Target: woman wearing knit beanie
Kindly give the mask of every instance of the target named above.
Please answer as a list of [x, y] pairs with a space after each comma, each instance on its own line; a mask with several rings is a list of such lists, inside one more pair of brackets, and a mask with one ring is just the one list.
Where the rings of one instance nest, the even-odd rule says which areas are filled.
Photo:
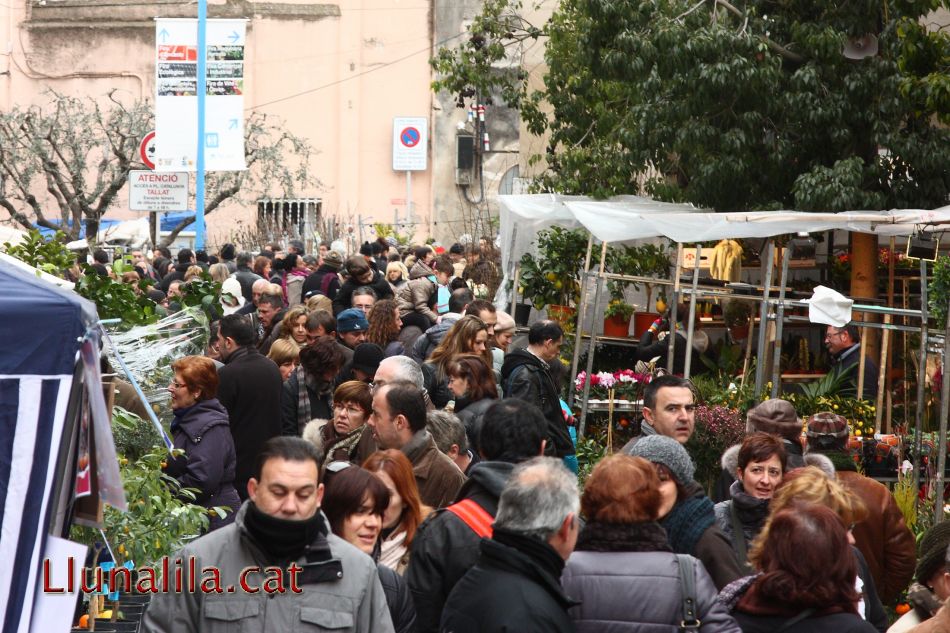
[[690, 554], [702, 561], [718, 590], [743, 575], [729, 541], [716, 525], [714, 507], [700, 485], [693, 480], [695, 467], [686, 450], [674, 439], [659, 435], [641, 437], [634, 445], [628, 454], [646, 459], [654, 464], [660, 479], [660, 489], [662, 500], [658, 515], [660, 524], [665, 528], [669, 545], [675, 553]]

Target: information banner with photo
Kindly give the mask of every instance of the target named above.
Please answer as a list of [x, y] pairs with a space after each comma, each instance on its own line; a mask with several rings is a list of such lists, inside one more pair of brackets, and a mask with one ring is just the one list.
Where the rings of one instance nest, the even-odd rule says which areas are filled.
[[[198, 60], [196, 19], [156, 19], [156, 116], [155, 171], [195, 171], [197, 163]], [[206, 171], [233, 171], [246, 169], [244, 150], [244, 108], [245, 34], [246, 20], [207, 20], [206, 39], [206, 81], [204, 150]]]

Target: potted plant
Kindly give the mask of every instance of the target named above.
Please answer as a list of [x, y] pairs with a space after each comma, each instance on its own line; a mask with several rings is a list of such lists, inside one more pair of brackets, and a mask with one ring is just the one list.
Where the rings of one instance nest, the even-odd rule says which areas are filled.
[[604, 324], [603, 333], [605, 336], [620, 337], [627, 337], [629, 333], [630, 320], [634, 312], [634, 308], [631, 304], [627, 303], [620, 297], [613, 297], [609, 303], [604, 313]]
[[519, 290], [538, 310], [548, 305], [548, 313], [551, 318], [565, 320], [573, 316], [579, 298], [580, 282], [580, 275], [584, 265], [588, 236], [584, 230], [569, 231], [560, 227], [553, 227], [539, 232], [537, 240], [537, 256], [527, 253], [520, 259], [521, 273]]
[[[636, 247], [626, 246], [618, 248], [611, 248], [608, 252], [607, 267], [612, 273], [646, 277], [665, 277], [669, 275], [671, 262], [670, 255], [663, 246], [654, 244], [645, 244]], [[641, 336], [660, 315], [650, 310], [655, 284], [645, 281], [646, 299], [645, 310], [636, 312], [634, 318], [634, 336]], [[628, 283], [616, 282], [623, 286], [630, 285], [639, 290], [639, 283], [633, 282]]]
[[737, 300], [733, 300], [726, 303], [723, 312], [723, 318], [725, 326], [729, 329], [731, 337], [735, 340], [743, 340], [747, 338], [749, 334], [750, 325], [752, 314], [752, 305], [748, 302]]

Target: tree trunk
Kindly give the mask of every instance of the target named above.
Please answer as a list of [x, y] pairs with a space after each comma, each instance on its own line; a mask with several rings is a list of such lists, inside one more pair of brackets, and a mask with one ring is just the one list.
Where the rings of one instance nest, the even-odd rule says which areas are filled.
[[[860, 303], [862, 299], [877, 299], [878, 238], [875, 234], [851, 233], [852, 239], [851, 268], [851, 298]], [[863, 343], [867, 349], [868, 357], [877, 362], [880, 355], [879, 338], [876, 331], [866, 330], [862, 331]], [[867, 313], [853, 313], [852, 320], [877, 321], [876, 315]]]

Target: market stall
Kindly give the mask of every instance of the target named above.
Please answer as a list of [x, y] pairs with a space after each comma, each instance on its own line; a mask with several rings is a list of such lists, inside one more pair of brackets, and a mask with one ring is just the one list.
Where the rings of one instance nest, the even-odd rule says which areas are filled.
[[[532, 196], [501, 196], [502, 265], [509, 280], [518, 281], [518, 262], [538, 230], [549, 226], [584, 227], [590, 234], [580, 293], [586, 307], [599, 305], [604, 284], [609, 281], [647, 281], [634, 276], [607, 273], [604, 267], [608, 245], [664, 237], [678, 243], [675, 271], [665, 280], [650, 280], [673, 287], [671, 322], [676, 320], [675, 307], [680, 297], [729, 296], [729, 289], [704, 287], [699, 282], [699, 265], [692, 267], [690, 283], [680, 284], [684, 244], [695, 244], [695, 262], [702, 258], [702, 242], [738, 238], [768, 238], [761, 285], [754, 296], [737, 297], [759, 303], [759, 335], [755, 358], [772, 360], [756, 364], [756, 391], [757, 395], [771, 378], [773, 397], [779, 387], [778, 360], [780, 353], [785, 309], [808, 307], [806, 303], [785, 298], [789, 257], [784, 257], [775, 274], [775, 246], [770, 237], [840, 230], [890, 236], [908, 236], [946, 229], [950, 221], [950, 206], [932, 210], [855, 211], [836, 213], [810, 213], [791, 211], [732, 213], [708, 213], [682, 205], [670, 205], [632, 197], [596, 201], [585, 198], [536, 195]], [[927, 330], [927, 302], [924, 296], [922, 309], [898, 309], [891, 306], [855, 304], [854, 312], [883, 315], [883, 322], [859, 321], [859, 326], [887, 331], [912, 331], [920, 334], [919, 371], [922, 376], [928, 351], [932, 351], [934, 339], [948, 339]], [[587, 376], [591, 374], [596, 336], [584, 334], [584, 309], [578, 315], [572, 376], [577, 374], [583, 339], [587, 340]], [[946, 380], [940, 404], [939, 460], [937, 485], [941, 486], [945, 463], [948, 402]], [[690, 301], [687, 329], [687, 348], [691, 343], [697, 318], [695, 301]], [[598, 271], [591, 271], [591, 254], [595, 240], [601, 242]], [[918, 380], [918, 403], [915, 429], [921, 429], [923, 382]], [[583, 434], [588, 402], [589, 381], [583, 396], [579, 431]], [[513, 304], [513, 296], [506, 294], [504, 282], [496, 303]], [[779, 330], [767, 340], [765, 323], [774, 322]], [[587, 292], [588, 278], [596, 284], [592, 303]], [[921, 262], [921, 285], [926, 288], [927, 265]], [[950, 360], [950, 350], [944, 345], [944, 367]], [[883, 392], [884, 370], [878, 380], [879, 394]], [[674, 344], [669, 347], [668, 364], [671, 368]], [[686, 375], [691, 371], [687, 354]], [[921, 433], [916, 433], [918, 453]], [[914, 324], [898, 324], [911, 319]], [[751, 354], [751, 336], [748, 349]]]

